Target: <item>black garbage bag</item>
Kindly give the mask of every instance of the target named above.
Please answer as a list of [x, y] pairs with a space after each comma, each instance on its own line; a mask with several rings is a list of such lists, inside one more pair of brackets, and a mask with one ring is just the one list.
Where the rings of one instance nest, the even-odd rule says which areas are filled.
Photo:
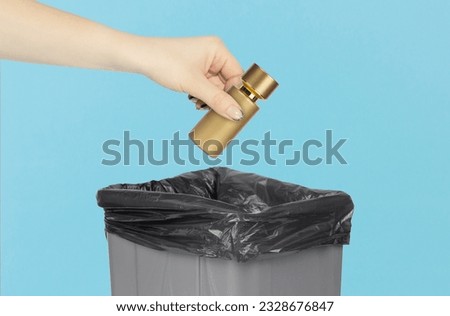
[[166, 250], [186, 252], [201, 256], [230, 259], [242, 262], [261, 256], [300, 251], [307, 248], [332, 244], [349, 244], [353, 204], [349, 195], [340, 191], [310, 189], [302, 186], [284, 182], [250, 173], [245, 173], [222, 167], [185, 173], [173, 178], [139, 184], [116, 184], [98, 191], [97, 196], [98, 205], [104, 208], [106, 231], [138, 244], [159, 250]]

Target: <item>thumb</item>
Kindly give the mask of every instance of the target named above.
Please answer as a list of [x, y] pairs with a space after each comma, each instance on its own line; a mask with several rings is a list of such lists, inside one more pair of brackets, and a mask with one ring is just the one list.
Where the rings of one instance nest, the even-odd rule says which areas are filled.
[[237, 102], [227, 93], [216, 86], [204, 77], [195, 81], [193, 85], [194, 89], [190, 93], [190, 94], [203, 101], [213, 110], [220, 115], [226, 118], [231, 120], [238, 121], [243, 118], [243, 113], [241, 108]]

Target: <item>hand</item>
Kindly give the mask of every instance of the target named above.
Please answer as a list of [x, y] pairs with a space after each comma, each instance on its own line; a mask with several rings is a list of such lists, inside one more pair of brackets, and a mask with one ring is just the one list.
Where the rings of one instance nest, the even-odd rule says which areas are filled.
[[144, 37], [118, 31], [105, 26], [33, 1], [0, 0], [0, 58], [31, 62], [99, 69], [106, 69], [141, 73], [162, 85], [174, 90], [188, 93], [205, 102], [215, 111], [226, 118], [238, 120], [243, 116], [239, 106], [224, 90], [235, 84], [239, 83], [242, 70], [237, 61], [217, 37], [176, 38], [160, 38]]
[[[170, 89], [187, 93], [204, 102], [216, 112], [226, 118], [234, 120], [240, 120], [243, 114], [239, 105], [230, 95], [225, 92], [231, 86], [240, 84], [243, 71], [238, 62], [228, 50], [220, 39], [216, 37], [197, 37], [193, 38], [142, 38], [143, 56], [137, 55], [133, 58], [142, 58], [143, 62], [140, 67], [142, 73], [156, 82]], [[147, 52], [148, 56], [144, 56]]]

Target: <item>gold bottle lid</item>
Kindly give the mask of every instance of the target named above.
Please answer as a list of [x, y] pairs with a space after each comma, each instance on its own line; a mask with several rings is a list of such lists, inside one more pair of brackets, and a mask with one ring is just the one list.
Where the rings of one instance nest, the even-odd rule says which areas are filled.
[[253, 64], [244, 74], [242, 77], [242, 80], [245, 87], [253, 92], [258, 98], [263, 99], [267, 99], [274, 90], [278, 87], [278, 83], [256, 64]]

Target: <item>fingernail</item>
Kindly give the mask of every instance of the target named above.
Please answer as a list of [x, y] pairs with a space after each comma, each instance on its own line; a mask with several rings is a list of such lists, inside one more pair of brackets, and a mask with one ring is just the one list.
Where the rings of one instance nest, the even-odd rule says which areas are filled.
[[237, 121], [241, 120], [243, 117], [243, 112], [237, 107], [233, 105], [232, 105], [227, 108], [226, 113], [229, 116], [234, 120]]
[[196, 109], [199, 110], [208, 110], [209, 108], [208, 104], [207, 106], [203, 101], [198, 101], [196, 104]]

